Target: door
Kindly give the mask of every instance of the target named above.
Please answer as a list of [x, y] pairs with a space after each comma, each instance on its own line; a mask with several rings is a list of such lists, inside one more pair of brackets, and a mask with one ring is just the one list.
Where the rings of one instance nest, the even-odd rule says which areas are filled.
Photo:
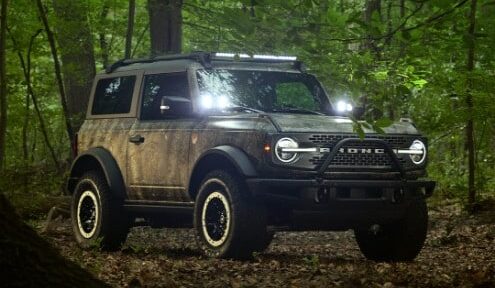
[[[178, 98], [190, 101], [190, 92], [187, 71], [180, 72], [145, 75], [139, 112], [140, 116], [131, 129], [129, 136], [127, 159], [128, 159], [127, 172], [129, 187], [129, 199], [136, 200], [169, 201], [180, 202], [189, 201], [186, 185], [187, 181], [189, 148], [191, 131], [198, 121], [183, 109], [174, 111], [174, 105], [164, 106], [162, 102], [163, 97]], [[164, 110], [166, 106], [169, 110]]]

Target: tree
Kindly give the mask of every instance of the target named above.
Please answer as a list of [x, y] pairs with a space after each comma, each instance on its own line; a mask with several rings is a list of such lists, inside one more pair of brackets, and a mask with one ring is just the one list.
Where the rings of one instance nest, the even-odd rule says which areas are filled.
[[148, 0], [148, 10], [150, 21], [151, 55], [158, 55], [168, 53], [180, 53], [182, 46], [182, 12], [183, 0]]
[[76, 132], [82, 123], [86, 110], [94, 76], [96, 72], [93, 42], [91, 32], [88, 21], [88, 6], [86, 1], [60, 0], [53, 0], [53, 5], [56, 16], [56, 23], [55, 27], [57, 43], [59, 44], [62, 63], [63, 80], [66, 93], [67, 108], [72, 127]]
[[[74, 135], [74, 128], [70, 120], [71, 117], [69, 111], [67, 101], [66, 90], [64, 86], [62, 76], [61, 67], [58, 56], [58, 52], [55, 41], [54, 35], [49, 25], [48, 20], [45, 9], [43, 5], [41, 0], [36, 0], [37, 7], [38, 13], [42, 22], [47, 36], [50, 49], [52, 55], [55, 73], [56, 78], [59, 91], [60, 99], [60, 104], [61, 104], [64, 116], [66, 131], [72, 148], [74, 145], [75, 138]], [[70, 155], [73, 157], [76, 155]]]
[[0, 170], [3, 168], [5, 152], [5, 141], [7, 125], [7, 88], [6, 65], [6, 44], [7, 20], [7, 16], [8, 0], [1, 0], [0, 29]]
[[0, 269], [5, 273], [2, 277], [2, 284], [6, 287], [107, 287], [106, 284], [94, 278], [91, 274], [84, 270], [74, 263], [63, 258], [46, 240], [42, 238], [32, 229], [21, 221], [13, 208], [1, 192], [0, 195]]
[[[467, 75], [467, 91], [466, 102], [468, 110], [468, 117], [466, 127], [466, 146], [468, 154], [468, 206], [470, 211], [473, 211], [473, 206], [476, 200], [475, 173], [475, 148], [473, 110], [473, 95], [472, 97], [473, 84], [472, 75]], [[467, 73], [469, 74], [473, 72], [475, 63], [475, 44], [476, 18], [477, 0], [471, 0], [469, 18], [469, 22], [467, 42], [468, 51], [467, 55]]]
[[125, 53], [125, 58], [127, 59], [131, 58], [132, 41], [133, 35], [134, 25], [135, 5], [135, 0], [129, 0], [129, 9], [126, 38]]

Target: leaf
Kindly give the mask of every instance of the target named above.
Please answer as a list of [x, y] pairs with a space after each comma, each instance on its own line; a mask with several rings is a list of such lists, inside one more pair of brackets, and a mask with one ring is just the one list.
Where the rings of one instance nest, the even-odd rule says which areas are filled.
[[428, 83], [426, 80], [422, 79], [419, 79], [411, 81], [413, 85], [419, 88], [421, 88]]
[[378, 71], [373, 74], [376, 79], [377, 80], [382, 81], [387, 79], [388, 77], [388, 71], [386, 70], [384, 71]]
[[365, 135], [365, 133], [362, 127], [361, 123], [357, 122], [355, 122], [353, 123], [353, 127], [354, 133], [355, 131], [358, 135], [360, 139], [364, 139]]
[[393, 124], [393, 121], [391, 119], [387, 118], [382, 118], [376, 121], [375, 120], [374, 126], [376, 126], [382, 128], [387, 127]]

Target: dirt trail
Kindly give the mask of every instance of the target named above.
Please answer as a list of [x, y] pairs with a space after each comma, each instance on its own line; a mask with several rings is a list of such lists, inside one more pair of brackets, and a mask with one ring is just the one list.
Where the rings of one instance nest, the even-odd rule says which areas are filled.
[[141, 227], [133, 229], [122, 252], [106, 253], [95, 250], [82, 252], [73, 242], [68, 221], [63, 222], [54, 234], [47, 236], [61, 251], [63, 255], [82, 264], [99, 278], [114, 286], [123, 287], [329, 287], [337, 286], [350, 287], [495, 287], [495, 213], [470, 218], [461, 214], [457, 206], [446, 206], [430, 212], [430, 230], [426, 245], [417, 259], [411, 263], [400, 263], [392, 264], [367, 261], [361, 254], [354, 240], [352, 232], [283, 232], [277, 233], [269, 249], [264, 253], [255, 256], [255, 260], [245, 262], [225, 260], [212, 260], [201, 257], [195, 245], [193, 231], [189, 229], [163, 229], [157, 230]]

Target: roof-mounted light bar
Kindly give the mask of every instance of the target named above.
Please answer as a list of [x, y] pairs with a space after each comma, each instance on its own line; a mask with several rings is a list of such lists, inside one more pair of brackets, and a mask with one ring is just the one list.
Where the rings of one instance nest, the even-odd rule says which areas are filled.
[[230, 53], [224, 53], [219, 52], [215, 53], [215, 56], [217, 57], [234, 58], [237, 56], [237, 57], [242, 58], [250, 58], [252, 57], [247, 54], [241, 53], [242, 54]]
[[266, 55], [253, 55], [253, 58], [256, 59], [276, 60], [289, 61], [296, 61], [297, 59], [297, 57], [295, 56], [284, 56]]
[[206, 68], [208, 69], [212, 67], [211, 60], [212, 57], [218, 57], [217, 60], [223, 61], [229, 61], [229, 59], [235, 59], [248, 62], [264, 62], [268, 63], [279, 62], [291, 62], [295, 69], [305, 72], [302, 62], [298, 61], [296, 56], [258, 55], [253, 55], [251, 56], [245, 53], [226, 53], [216, 52], [218, 53], [197, 51], [187, 54], [169, 54], [157, 56], [149, 58], [139, 59], [122, 59], [105, 68], [106, 73], [110, 73], [121, 67], [138, 63], [151, 63], [161, 61], [166, 61], [186, 59], [194, 60], [202, 64]]
[[242, 53], [238, 54], [234, 53], [222, 53], [218, 52], [214, 54], [217, 57], [233, 58], [238, 57], [244, 59], [250, 58], [253, 59], [269, 60], [290, 61], [296, 61], [298, 57], [292, 56], [287, 56], [267, 55], [255, 55], [251, 56], [247, 54]]

